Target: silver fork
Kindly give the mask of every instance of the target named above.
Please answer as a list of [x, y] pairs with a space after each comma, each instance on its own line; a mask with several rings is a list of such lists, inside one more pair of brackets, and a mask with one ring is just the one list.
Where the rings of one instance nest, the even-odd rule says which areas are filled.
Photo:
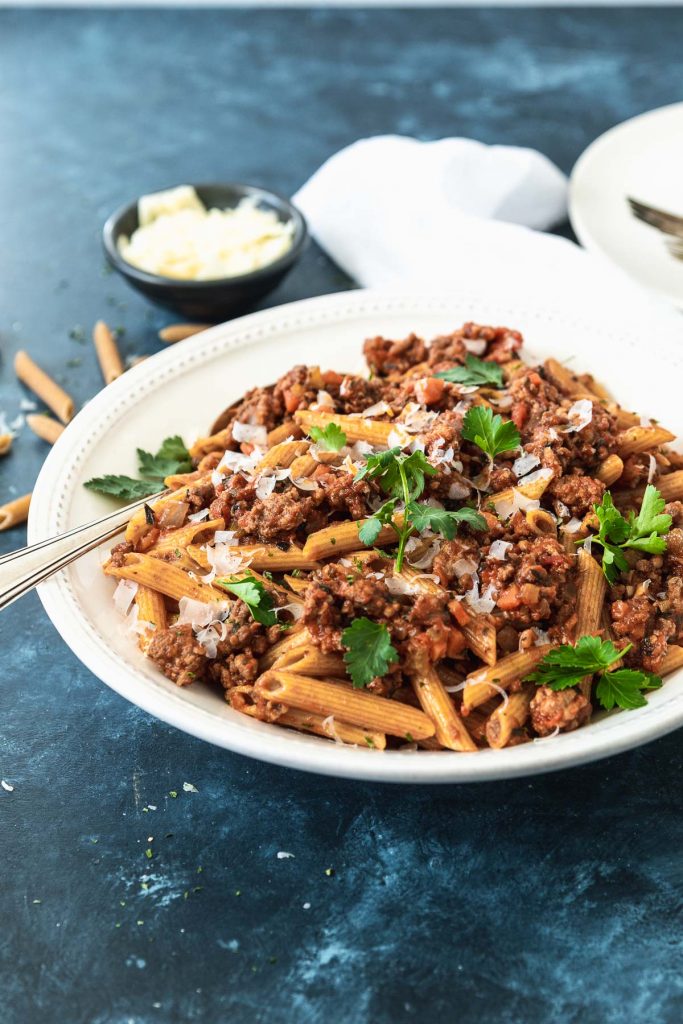
[[163, 496], [168, 491], [163, 491], [130, 504], [94, 521], [57, 536], [11, 552], [0, 558], [0, 610], [7, 606], [68, 565], [103, 542], [116, 536], [124, 527], [134, 512]]

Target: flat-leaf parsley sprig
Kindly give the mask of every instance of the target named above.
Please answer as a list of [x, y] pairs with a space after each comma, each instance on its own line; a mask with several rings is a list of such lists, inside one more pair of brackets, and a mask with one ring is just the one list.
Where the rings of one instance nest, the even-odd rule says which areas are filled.
[[[400, 571], [403, 565], [405, 545], [413, 530], [420, 532], [430, 528], [449, 539], [455, 537], [458, 522], [465, 522], [472, 528], [482, 530], [487, 528], [486, 519], [473, 509], [467, 507], [456, 511], [441, 509], [417, 501], [425, 488], [425, 476], [433, 476], [437, 471], [427, 460], [423, 452], [418, 450], [409, 455], [403, 454], [398, 446], [386, 451], [368, 455], [365, 464], [354, 477], [356, 481], [366, 478], [377, 480], [382, 491], [390, 496], [375, 513], [359, 526], [359, 538], [365, 545], [373, 546], [383, 526], [390, 526], [397, 535], [399, 542], [396, 557], [396, 571]], [[396, 521], [395, 516], [399, 516], [399, 505], [403, 506], [400, 521]]]
[[617, 581], [620, 572], [628, 570], [629, 564], [623, 553], [626, 548], [652, 554], [660, 554], [666, 552], [667, 544], [665, 537], [672, 525], [672, 516], [664, 513], [665, 501], [660, 492], [649, 483], [645, 489], [638, 515], [631, 511], [626, 519], [615, 506], [610, 492], [606, 491], [600, 504], [593, 505], [600, 525], [599, 532], [591, 536], [591, 544], [599, 544], [602, 548], [602, 570], [611, 585]]
[[585, 636], [580, 638], [576, 645], [563, 645], [549, 652], [527, 679], [540, 685], [545, 685], [556, 691], [579, 685], [586, 676], [597, 675], [596, 697], [605, 709], [610, 710], [616, 706], [626, 710], [646, 706], [643, 692], [661, 687], [662, 679], [653, 673], [624, 668], [609, 671], [610, 667], [622, 658], [634, 646], [630, 644], [618, 650], [613, 643], [593, 636]]
[[384, 676], [392, 663], [399, 661], [399, 655], [391, 642], [391, 638], [386, 625], [374, 622], [364, 616], [356, 619], [342, 632], [342, 641], [346, 649], [343, 658], [348, 668], [354, 688], [366, 687], [374, 678]]
[[510, 421], [504, 421], [499, 414], [495, 414], [486, 406], [474, 406], [466, 412], [463, 422], [462, 437], [476, 444], [487, 456], [491, 462], [501, 453], [519, 448], [521, 444], [521, 437], [515, 425]]
[[346, 445], [347, 441], [346, 434], [338, 424], [330, 422], [323, 428], [315, 426], [311, 427], [309, 431], [309, 435], [321, 450], [337, 452]]
[[479, 359], [469, 353], [466, 357], [464, 366], [457, 366], [436, 374], [437, 378], [453, 383], [469, 386], [503, 388], [503, 373], [502, 368], [498, 363]]
[[181, 437], [175, 436], [165, 439], [155, 454], [137, 448], [138, 464], [140, 479], [122, 475], [109, 475], [91, 479], [85, 482], [84, 486], [94, 491], [128, 501], [134, 501], [163, 490], [165, 478], [172, 475], [189, 472], [193, 469], [191, 457]]
[[241, 599], [248, 608], [254, 620], [267, 627], [277, 625], [277, 613], [273, 608], [274, 601], [262, 582], [250, 574], [242, 578], [217, 578], [214, 583]]

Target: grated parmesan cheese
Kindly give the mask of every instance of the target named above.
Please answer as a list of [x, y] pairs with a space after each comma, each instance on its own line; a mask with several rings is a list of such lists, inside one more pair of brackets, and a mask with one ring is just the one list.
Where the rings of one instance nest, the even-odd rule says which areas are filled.
[[498, 560], [502, 561], [506, 560], [508, 550], [513, 546], [512, 542], [502, 541], [504, 540], [497, 540], [491, 543], [489, 551], [489, 557]]
[[593, 403], [588, 399], [579, 399], [571, 406], [567, 412], [569, 421], [569, 425], [564, 428], [564, 433], [578, 432], [585, 428], [592, 420], [593, 416]]

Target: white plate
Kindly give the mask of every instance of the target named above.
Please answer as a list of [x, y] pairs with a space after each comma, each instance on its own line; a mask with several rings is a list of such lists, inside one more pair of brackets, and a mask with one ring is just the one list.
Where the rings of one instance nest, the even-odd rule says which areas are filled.
[[[657, 416], [673, 430], [683, 428], [679, 389], [681, 355], [668, 316], [647, 321], [647, 360], [642, 347], [645, 327], [629, 315], [627, 302], [601, 321], [594, 312], [581, 316], [575, 295], [567, 299], [567, 308], [549, 310], [514, 298], [507, 301], [483, 288], [481, 294], [447, 298], [401, 296], [364, 291], [321, 297], [262, 312], [217, 327], [153, 357], [132, 370], [90, 401], [61, 437], [49, 455], [35, 487], [29, 526], [31, 543], [94, 518], [111, 508], [110, 501], [83, 488], [84, 479], [107, 472], [134, 472], [135, 446], [153, 448], [167, 435], [180, 432], [187, 441], [204, 432], [215, 415], [250, 386], [271, 382], [296, 363], [313, 363], [336, 369], [358, 369], [363, 338], [380, 333], [400, 338], [413, 329], [429, 338], [469, 320], [513, 326], [525, 332], [527, 358], [574, 358], [572, 365], [589, 370], [609, 383], [626, 404]], [[346, 747], [255, 721], [230, 709], [219, 694], [201, 686], [180, 689], [162, 676], [137, 650], [134, 637], [123, 632], [111, 600], [114, 585], [100, 573], [98, 554], [92, 553], [39, 589], [46, 611], [70, 648], [92, 672], [123, 696], [155, 716], [194, 735], [234, 751], [282, 765], [329, 774], [373, 780], [429, 783], [479, 780], [533, 774], [606, 756], [658, 737], [683, 723], [683, 671], [649, 696], [646, 709], [609, 715], [576, 732], [508, 749], [467, 755], [441, 752], [375, 751]]]
[[683, 308], [683, 262], [669, 254], [666, 243], [669, 236], [638, 220], [632, 213], [626, 197], [633, 198], [650, 206], [683, 217], [683, 103], [678, 103], [637, 116], [609, 130], [590, 145], [577, 161], [571, 176], [569, 192], [569, 214], [572, 225], [580, 241], [587, 249], [599, 252], [645, 286]]

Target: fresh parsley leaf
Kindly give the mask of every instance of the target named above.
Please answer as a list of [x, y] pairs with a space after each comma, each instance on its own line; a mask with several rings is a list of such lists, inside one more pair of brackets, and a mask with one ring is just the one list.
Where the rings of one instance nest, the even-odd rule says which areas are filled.
[[616, 705], [624, 709], [633, 709], [647, 705], [642, 692], [662, 687], [662, 679], [654, 674], [628, 669], [619, 669], [612, 672], [606, 672], [600, 677], [596, 689], [596, 695], [601, 704], [605, 709], [610, 710]]
[[625, 518], [614, 505], [610, 492], [606, 491], [600, 504], [593, 505], [600, 524], [599, 532], [591, 540], [603, 547], [602, 565], [603, 571], [610, 584], [615, 584], [620, 573], [630, 568], [622, 549], [633, 549], [652, 554], [660, 554], [666, 551], [667, 544], [664, 536], [672, 525], [672, 516], [663, 513], [665, 502], [659, 491], [652, 485], [647, 485], [643, 497], [640, 510], [637, 516], [632, 512]]
[[545, 656], [536, 669], [528, 678], [540, 685], [546, 685], [555, 690], [560, 690], [577, 685], [588, 675], [604, 671], [611, 665], [622, 658], [632, 645], [619, 651], [611, 641], [602, 641], [599, 637], [585, 636], [580, 638], [576, 645], [563, 645], [549, 652]]
[[489, 408], [481, 406], [474, 406], [468, 410], [464, 418], [462, 433], [463, 438], [473, 442], [492, 460], [498, 455], [506, 451], [511, 451], [519, 447], [521, 442], [520, 434], [514, 424], [510, 421], [503, 421], [501, 416], [492, 412]]
[[392, 498], [386, 502], [370, 517], [360, 524], [358, 528], [359, 538], [365, 545], [372, 546], [380, 533], [382, 526], [389, 525], [393, 526], [397, 533], [399, 532], [398, 528], [393, 524], [393, 516], [398, 500], [397, 498]]
[[426, 475], [432, 476], [436, 474], [436, 469], [428, 461], [423, 451], [417, 450], [409, 455], [403, 454], [398, 446], [386, 451], [368, 455], [364, 466], [356, 473], [355, 480], [368, 479], [376, 479], [384, 493], [408, 501], [419, 496], [424, 489]]
[[326, 451], [338, 451], [347, 444], [346, 434], [335, 422], [331, 422], [326, 425], [324, 429], [314, 426], [310, 428], [309, 435], [318, 446]]
[[216, 579], [215, 583], [242, 600], [248, 607], [254, 620], [266, 626], [277, 625], [277, 613], [272, 610], [273, 604], [273, 599], [261, 581], [250, 574], [241, 579], [233, 578], [224, 578]]
[[664, 513], [665, 501], [660, 492], [652, 484], [648, 484], [645, 489], [640, 510], [637, 517], [631, 513], [629, 517], [629, 536], [624, 546], [652, 553], [661, 553], [666, 550], [666, 541], [662, 539], [662, 535], [667, 534], [672, 526], [672, 516]]
[[344, 660], [348, 668], [354, 688], [366, 687], [374, 678], [386, 675], [390, 664], [399, 660], [398, 654], [391, 642], [389, 631], [385, 625], [373, 622], [366, 617], [356, 619], [342, 632], [342, 641], [346, 649]]
[[84, 486], [94, 491], [130, 502], [146, 497], [160, 490], [159, 485], [149, 480], [139, 480], [123, 475], [108, 475], [101, 477], [93, 478], [85, 482]]
[[606, 491], [600, 504], [593, 507], [600, 524], [598, 539], [603, 542], [608, 540], [615, 544], [620, 544], [626, 540], [629, 534], [629, 526], [627, 521], [615, 506], [610, 492]]
[[153, 454], [137, 448], [140, 475], [147, 479], [154, 479], [163, 482], [164, 477], [193, 470], [191, 457], [179, 435], [164, 440], [158, 451]]
[[420, 496], [424, 489], [426, 475], [436, 475], [436, 469], [427, 460], [423, 451], [417, 450], [409, 455], [402, 454], [400, 447], [395, 447], [386, 451], [368, 455], [364, 464], [354, 477], [356, 481], [364, 478], [377, 480], [382, 491], [390, 496], [390, 500], [384, 504], [378, 512], [359, 528], [359, 536], [363, 543], [373, 544], [379, 534], [381, 525], [391, 525], [397, 534], [399, 542], [396, 558], [396, 570], [400, 571], [403, 561], [405, 544], [412, 530], [412, 526], [406, 514], [400, 527], [393, 522], [393, 514], [399, 500], [406, 506]]
[[488, 386], [499, 388], [503, 386], [503, 373], [502, 368], [498, 363], [482, 360], [473, 355], [467, 354], [464, 366], [459, 366], [437, 373], [436, 377], [449, 382], [461, 384], [467, 386]]
[[193, 467], [191, 457], [182, 439], [177, 435], [164, 440], [158, 451], [153, 454], [137, 448], [139, 474], [142, 479], [137, 479], [123, 475], [108, 475], [86, 481], [84, 486], [92, 490], [128, 501], [134, 501], [164, 489], [164, 479], [168, 476], [191, 471]]
[[586, 676], [597, 675], [596, 697], [605, 709], [610, 710], [616, 706], [625, 709], [632, 709], [646, 705], [643, 691], [659, 688], [662, 684], [661, 678], [651, 673], [625, 668], [609, 671], [610, 666], [621, 659], [632, 648], [631, 643], [619, 651], [611, 641], [604, 641], [597, 637], [587, 636], [580, 638], [576, 645], [564, 645], [548, 653], [528, 679], [541, 685], [546, 685], [555, 691], [578, 685]]
[[458, 524], [462, 522], [477, 530], [487, 530], [486, 518], [477, 511], [468, 507], [464, 507], [456, 511], [450, 511], [415, 502], [410, 502], [406, 509], [407, 516], [416, 530], [421, 532], [429, 528], [440, 534], [448, 540], [453, 539], [456, 534]]

